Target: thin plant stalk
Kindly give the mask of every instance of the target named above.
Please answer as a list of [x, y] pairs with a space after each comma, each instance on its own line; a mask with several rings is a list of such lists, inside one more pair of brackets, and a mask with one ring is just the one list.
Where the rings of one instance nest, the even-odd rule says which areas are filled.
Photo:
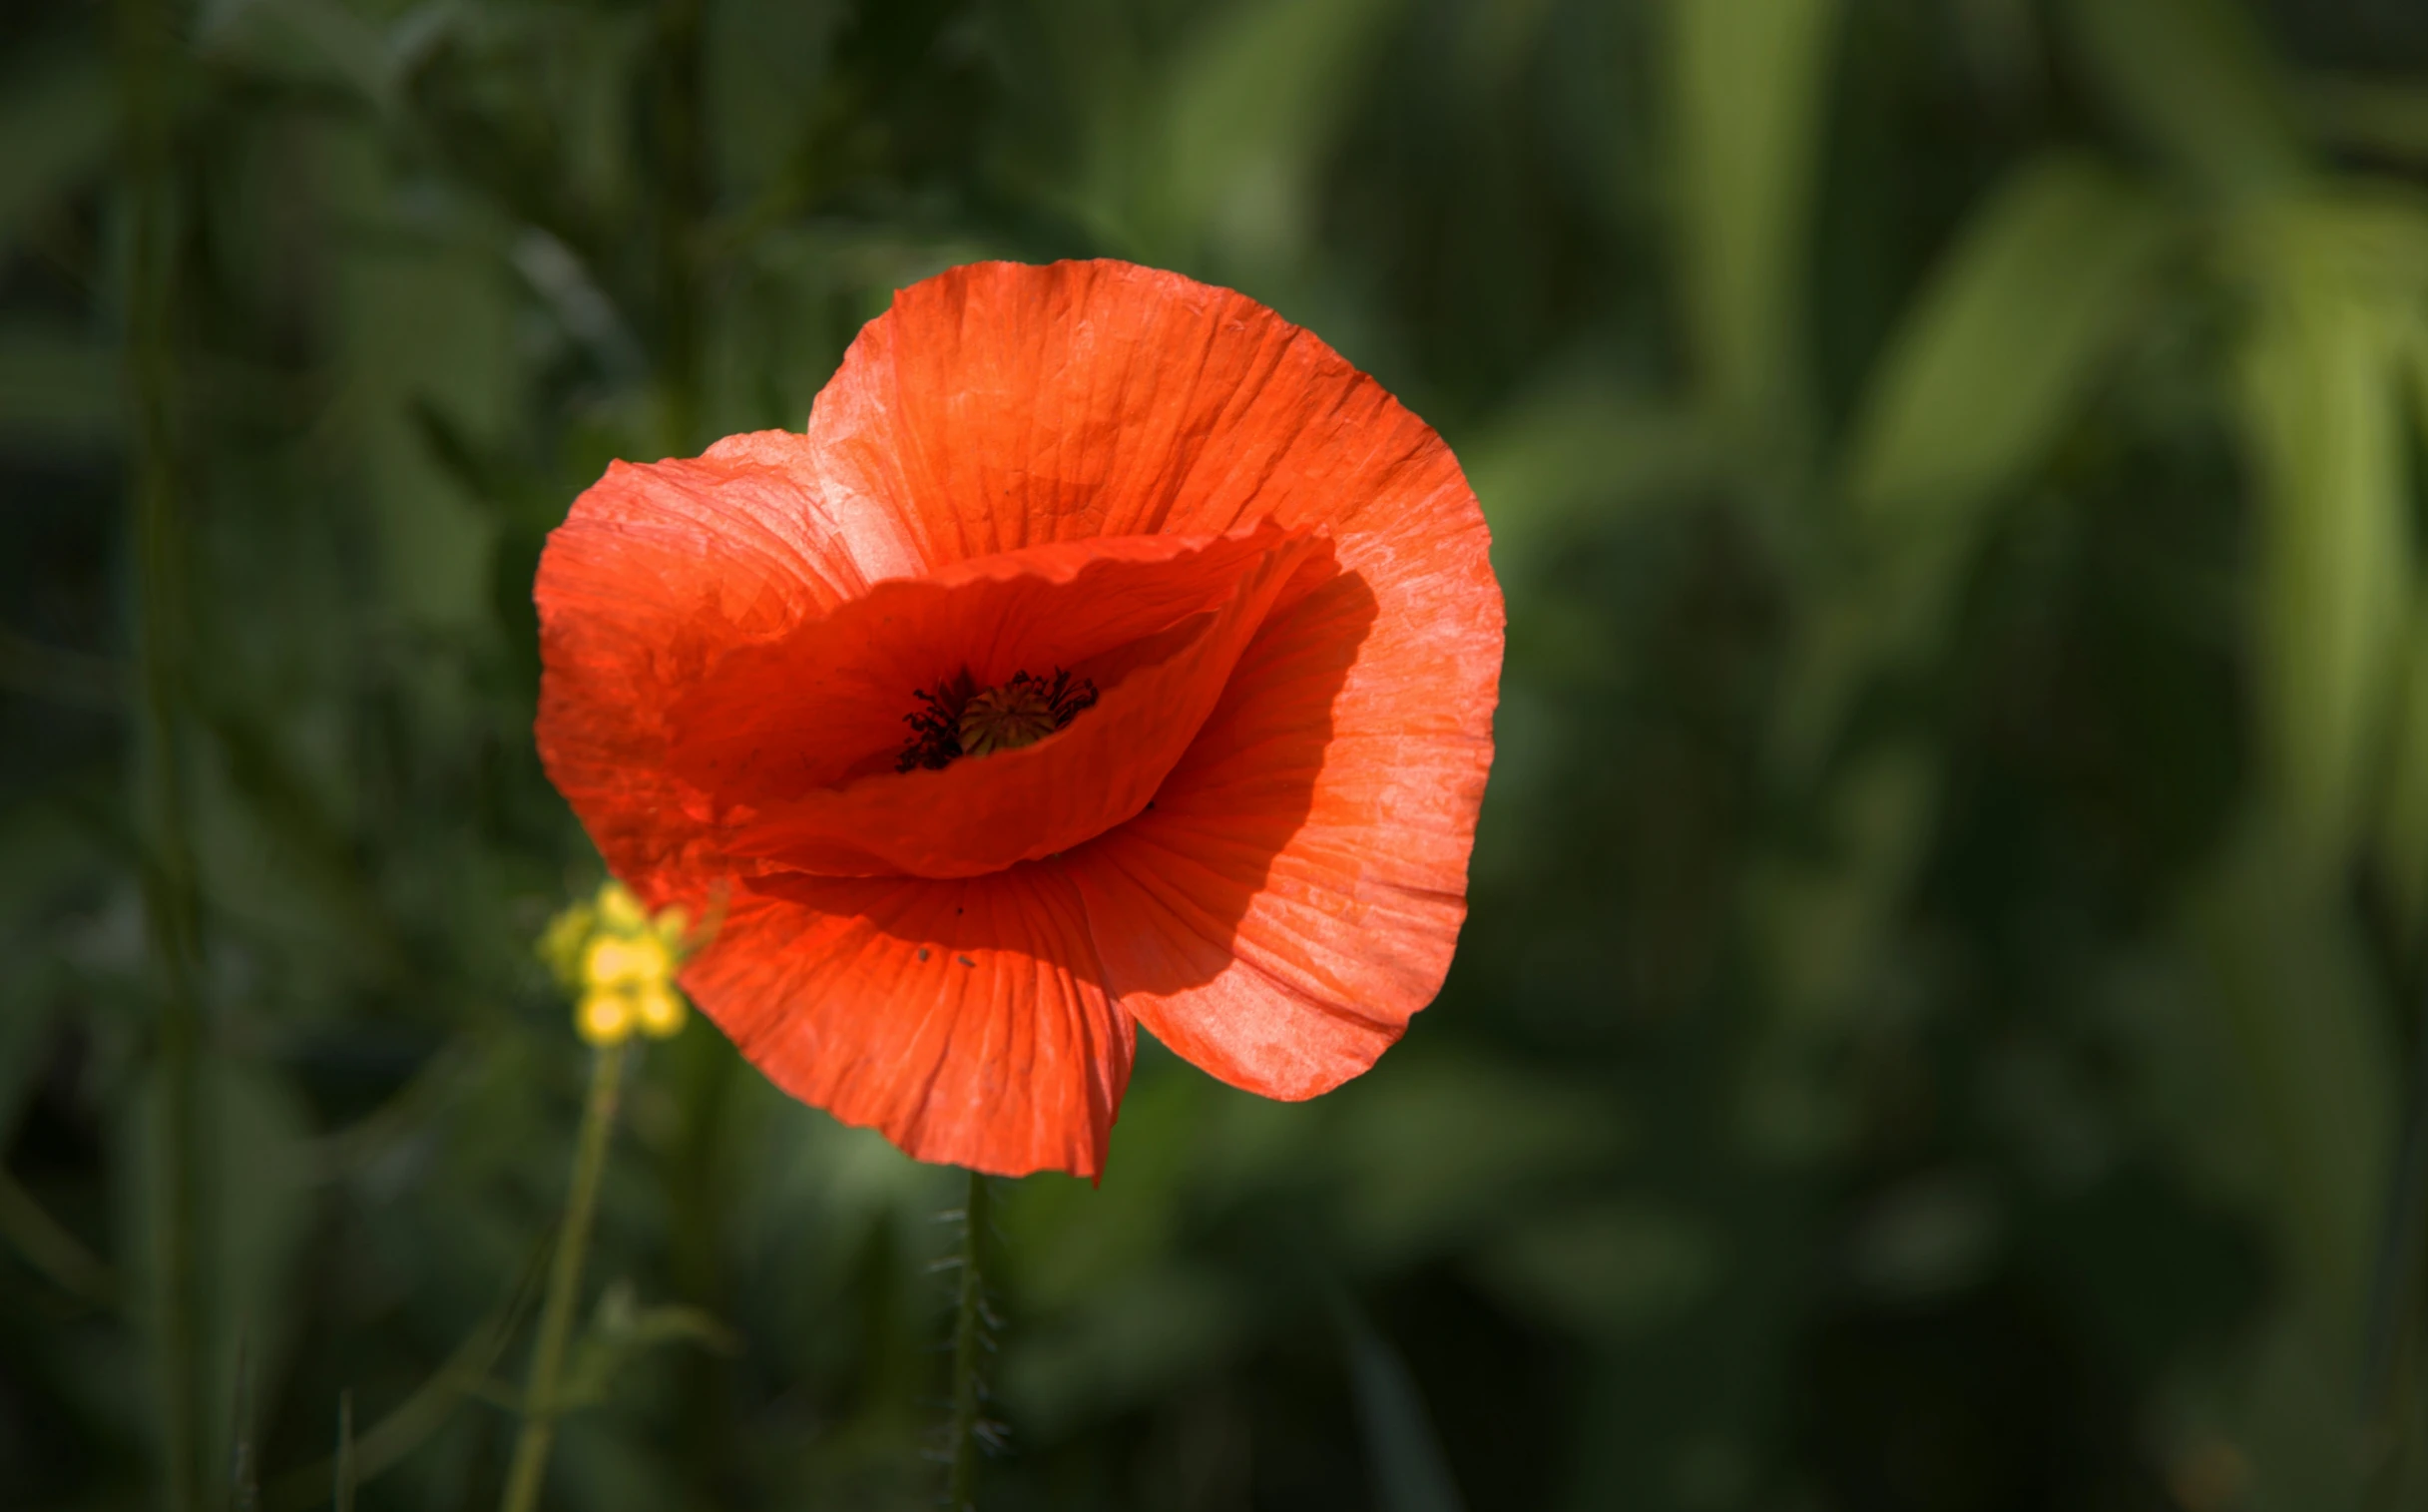
[[201, 1333], [202, 1041], [194, 871], [186, 826], [182, 743], [182, 658], [187, 644], [175, 407], [176, 202], [173, 102], [179, 15], [168, 0], [118, 0], [114, 16], [121, 125], [126, 167], [123, 197], [126, 230], [124, 370], [131, 422], [131, 505], [137, 584], [139, 802], [147, 823], [141, 882], [159, 1003], [152, 1051], [157, 1084], [151, 1190], [152, 1311], [162, 1422], [164, 1501], [170, 1512], [199, 1512], [205, 1501], [206, 1386]]
[[578, 1138], [570, 1192], [543, 1307], [524, 1399], [523, 1421], [510, 1466], [500, 1512], [532, 1512], [538, 1504], [560, 1408], [558, 1397], [565, 1356], [580, 1295], [581, 1280], [618, 1104], [626, 1049], [621, 1043], [599, 1047], [594, 1053], [591, 1082]]
[[947, 1504], [948, 1512], [965, 1512], [972, 1507], [977, 1460], [982, 1446], [984, 1392], [982, 1382], [987, 1316], [984, 1294], [983, 1238], [989, 1225], [990, 1192], [984, 1175], [970, 1171], [963, 1209], [963, 1239], [958, 1260], [958, 1292], [954, 1340]]

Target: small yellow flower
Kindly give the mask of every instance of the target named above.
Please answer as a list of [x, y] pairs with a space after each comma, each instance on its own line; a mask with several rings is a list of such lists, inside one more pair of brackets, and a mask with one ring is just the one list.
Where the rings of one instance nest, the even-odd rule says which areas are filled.
[[615, 992], [592, 992], [583, 998], [577, 1008], [577, 1030], [587, 1042], [601, 1046], [617, 1044], [628, 1038], [634, 1026], [634, 1014], [625, 996]]
[[655, 932], [629, 936], [606, 933], [594, 936], [585, 955], [584, 983], [591, 988], [637, 988], [667, 979], [674, 971], [674, 954]]
[[670, 1037], [681, 1030], [688, 1010], [673, 980], [687, 948], [689, 920], [683, 909], [670, 907], [652, 918], [629, 889], [612, 880], [604, 884], [594, 900], [571, 905], [551, 922], [538, 948], [567, 989], [578, 994], [575, 1025], [584, 1040], [599, 1047], [620, 1044], [637, 1030], [656, 1038]]
[[601, 924], [605, 927], [631, 933], [645, 928], [649, 921], [637, 897], [620, 883], [611, 879], [602, 885], [597, 895], [596, 906]]
[[673, 988], [662, 982], [650, 984], [634, 993], [630, 1000], [640, 1027], [644, 1032], [659, 1038], [670, 1037], [680, 1030], [684, 1019], [685, 1009], [682, 999]]

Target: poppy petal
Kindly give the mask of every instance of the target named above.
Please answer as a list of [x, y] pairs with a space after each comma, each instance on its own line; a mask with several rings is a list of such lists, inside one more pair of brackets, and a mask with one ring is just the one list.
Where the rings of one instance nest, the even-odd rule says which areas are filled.
[[669, 765], [676, 732], [668, 717], [681, 691], [732, 648], [774, 634], [864, 592], [871, 580], [918, 568], [904, 541], [879, 518], [838, 516], [822, 506], [803, 437], [774, 432], [727, 438], [699, 458], [611, 466], [547, 541], [535, 585], [544, 669], [535, 739], [548, 774], [582, 818], [613, 870], [654, 906], [666, 902], [678, 871], [698, 884], [722, 865], [714, 838], [684, 816]]
[[1439, 990], [1463, 919], [1465, 867], [1490, 752], [1459, 729], [1424, 719], [1427, 689], [1405, 687], [1400, 718], [1359, 732], [1374, 716], [1342, 688], [1350, 660], [1371, 638], [1373, 607], [1357, 580], [1340, 579], [1275, 617], [1245, 656], [1216, 711], [1146, 812], [1065, 862], [1085, 901], [1107, 982], [1126, 1008], [1175, 1051], [1222, 1080], [1269, 1097], [1296, 1099], [1318, 1094], [1365, 1070]]
[[[745, 656], [677, 714], [681, 727], [700, 732], [685, 758], [707, 792], [739, 794], [756, 808], [734, 825], [733, 849], [795, 869], [838, 875], [972, 876], [1072, 849], [1140, 811], [1218, 700], [1239, 655], [1280, 596], [1327, 569], [1328, 549], [1307, 535], [1266, 528], [1149, 560], [1122, 561], [1060, 545], [985, 559], [986, 576], [883, 585], [762, 656]], [[981, 685], [1000, 682], [1040, 635], [1063, 642], [1071, 667], [1089, 676], [1100, 697], [1067, 728], [1024, 748], [955, 760], [939, 769], [893, 770], [908, 690], [969, 655], [999, 664], [975, 675]], [[845, 769], [878, 738], [877, 769], [840, 784], [801, 787], [790, 773]], [[1065, 662], [1057, 653], [1030, 661], [1039, 670]], [[840, 751], [821, 756], [816, 747], [840, 741]], [[1144, 538], [1188, 547], [1186, 538]], [[1111, 644], [1091, 655], [1090, 638]]]
[[912, 1157], [1009, 1176], [1047, 1169], [1098, 1177], [1133, 1057], [1135, 1031], [1102, 990], [1084, 915], [1069, 883], [1048, 868], [1029, 866], [960, 881], [773, 876], [756, 880], [724, 921], [715, 947], [685, 970], [682, 985], [747, 1057], [785, 1091], [855, 1126], [875, 1128]]

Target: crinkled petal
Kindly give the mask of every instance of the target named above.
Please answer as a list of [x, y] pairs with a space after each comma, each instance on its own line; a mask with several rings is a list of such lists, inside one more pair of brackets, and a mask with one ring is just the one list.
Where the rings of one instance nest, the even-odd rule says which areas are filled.
[[1440, 989], [1463, 921], [1466, 866], [1491, 755], [1489, 734], [1437, 699], [1432, 655], [1407, 656], [1402, 678], [1379, 675], [1371, 649], [1380, 626], [1362, 580], [1344, 576], [1273, 618], [1242, 660], [1222, 701], [1147, 811], [1065, 862], [1084, 899], [1108, 985], [1131, 1013], [1178, 1053], [1229, 1083], [1273, 1098], [1309, 1098], [1367, 1069]]
[[779, 1088], [851, 1125], [875, 1128], [912, 1157], [1010, 1176], [1044, 1169], [1097, 1178], [1132, 1061], [1135, 1031], [1102, 989], [1084, 914], [1068, 881], [1046, 867], [1026, 866], [962, 881], [785, 876], [762, 877], [729, 909], [716, 942], [682, 977], [687, 992]]
[[728, 438], [699, 458], [644, 465], [613, 464], [547, 541], [535, 586], [544, 670], [536, 738], [543, 763], [617, 873], [654, 903], [702, 885], [727, 864], [712, 835], [685, 816], [672, 759], [678, 734], [669, 717], [681, 693], [725, 655], [860, 595], [876, 579], [919, 568], [907, 542], [880, 518], [834, 513], [822, 504], [803, 437], [768, 433]]

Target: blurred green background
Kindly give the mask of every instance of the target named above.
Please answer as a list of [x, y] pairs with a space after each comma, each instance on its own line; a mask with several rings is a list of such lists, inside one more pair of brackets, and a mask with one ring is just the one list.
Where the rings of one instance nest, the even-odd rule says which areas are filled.
[[[2413, 0], [15, 0], [0, 22], [0, 1505], [51, 1510], [173, 1505], [174, 1464], [199, 1465], [186, 1508], [326, 1506], [342, 1398], [365, 1510], [493, 1505], [528, 1347], [531, 1279], [560, 1206], [586, 1063], [531, 941], [599, 865], [533, 758], [533, 567], [542, 537], [610, 458], [690, 453], [725, 431], [799, 424], [851, 335], [903, 283], [971, 257], [1128, 256], [1241, 288], [1318, 331], [1443, 431], [1483, 498], [1512, 612], [1500, 740], [1460, 958], [1441, 1000], [1372, 1074], [1311, 1105], [1261, 1103], [1145, 1046], [1102, 1188], [1041, 1177], [1002, 1188], [991, 1509], [2348, 1510], [2428, 1505], [2421, 1295], [2428, 1273], [2428, 11]], [[594, 1252], [589, 1404], [560, 1441], [551, 1505], [589, 1510], [931, 1507], [955, 1179], [776, 1096], [699, 1021], [639, 1066]]]

